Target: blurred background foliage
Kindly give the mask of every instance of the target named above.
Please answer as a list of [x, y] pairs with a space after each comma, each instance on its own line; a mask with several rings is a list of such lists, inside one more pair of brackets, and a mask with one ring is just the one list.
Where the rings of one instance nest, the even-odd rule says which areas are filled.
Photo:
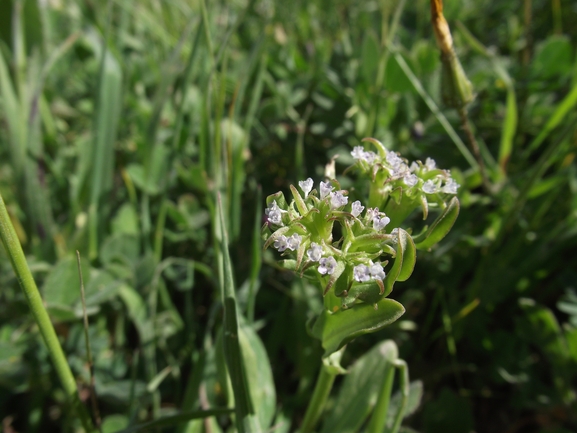
[[[369, 135], [410, 159], [433, 158], [460, 182], [461, 215], [449, 236], [431, 252], [419, 254], [415, 274], [392, 293], [408, 310], [400, 320], [383, 331], [350, 342], [342, 365], [347, 366], [385, 338], [394, 339], [417, 387], [423, 388], [422, 406], [405, 422], [407, 432], [568, 432], [577, 429], [576, 391], [577, 379], [577, 115], [576, 2], [556, 0], [493, 1], [445, 0], [445, 15], [452, 29], [456, 50], [477, 95], [468, 112], [493, 188], [484, 191], [477, 164], [467, 148], [457, 112], [442, 107], [440, 95], [440, 60], [431, 29], [429, 2], [324, 0], [142, 1], [7, 0], [0, 3], [0, 188], [80, 388], [81, 398], [88, 401], [88, 381], [75, 250], [82, 254], [97, 395], [105, 432], [178, 411], [222, 406], [231, 400], [219, 350], [221, 311], [217, 280], [215, 191], [222, 193], [239, 306], [242, 312], [240, 345], [250, 358], [249, 381], [262, 425], [276, 425], [281, 432], [298, 429], [319, 367], [320, 345], [306, 334], [305, 321], [323, 305], [315, 288], [276, 267], [274, 252], [260, 250], [263, 198], [309, 176], [321, 180], [327, 160], [337, 155], [337, 176], [352, 162], [349, 151]], [[4, 250], [0, 250], [0, 415], [5, 431], [50, 432], [77, 429]], [[230, 431], [228, 417], [188, 422], [173, 431]], [[344, 407], [335, 399], [324, 432]], [[344, 188], [353, 181], [339, 176]]]

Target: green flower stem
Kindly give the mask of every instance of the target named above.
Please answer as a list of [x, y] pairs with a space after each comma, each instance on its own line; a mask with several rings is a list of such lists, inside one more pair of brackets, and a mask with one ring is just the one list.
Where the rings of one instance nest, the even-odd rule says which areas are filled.
[[394, 379], [395, 369], [391, 362], [386, 362], [384, 378], [380, 393], [377, 400], [370, 422], [367, 429], [367, 433], [380, 433], [385, 431], [386, 422]]
[[337, 373], [329, 370], [330, 367], [321, 362], [321, 368], [310, 403], [305, 414], [303, 422], [301, 426], [300, 433], [308, 433], [312, 432], [317, 422], [321, 415], [328, 397], [332, 388]]
[[3, 199], [0, 194], [0, 237], [10, 259], [15, 273], [24, 292], [34, 318], [40, 330], [42, 336], [48, 349], [57, 373], [68, 399], [86, 431], [91, 432], [95, 431], [92, 422], [86, 409], [80, 400], [78, 395], [76, 382], [68, 364], [40, 294], [26, 261], [23, 251], [9, 216]]

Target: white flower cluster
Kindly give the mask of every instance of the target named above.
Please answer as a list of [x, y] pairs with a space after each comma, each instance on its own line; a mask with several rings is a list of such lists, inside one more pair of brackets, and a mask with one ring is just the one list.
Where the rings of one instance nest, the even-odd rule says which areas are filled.
[[296, 233], [289, 237], [282, 235], [277, 238], [274, 243], [274, 247], [280, 252], [282, 252], [288, 249], [289, 250], [294, 251], [298, 249], [302, 240], [302, 236], [301, 236]]
[[276, 200], [271, 204], [271, 206], [265, 209], [265, 214], [267, 215], [267, 219], [269, 223], [276, 225], [283, 225], [282, 220], [282, 213], [285, 213], [286, 211], [282, 209], [277, 205]]
[[373, 263], [371, 260], [369, 265], [361, 264], [354, 267], [353, 272], [353, 278], [358, 282], [367, 282], [371, 280], [383, 280], [386, 275], [382, 265], [378, 263]]
[[[356, 161], [369, 164], [371, 166], [377, 164], [386, 169], [393, 180], [401, 179], [405, 185], [411, 188], [417, 186], [421, 177], [427, 173], [437, 169], [435, 161], [431, 158], [427, 158], [424, 164], [413, 161], [409, 167], [402, 158], [395, 152], [387, 150], [384, 160], [372, 151], [365, 151], [362, 146], [355, 146], [351, 154]], [[451, 178], [448, 170], [442, 170], [440, 174], [431, 179], [424, 181], [421, 186], [421, 190], [426, 194], [444, 193], [449, 194], [457, 194], [457, 190], [459, 186], [455, 180]]]

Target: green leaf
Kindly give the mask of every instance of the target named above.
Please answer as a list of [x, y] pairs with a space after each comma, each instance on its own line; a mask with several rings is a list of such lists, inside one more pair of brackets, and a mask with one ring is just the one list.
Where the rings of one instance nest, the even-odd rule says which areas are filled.
[[239, 329], [239, 341], [247, 377], [249, 383], [254, 385], [249, 388], [250, 395], [255, 408], [258, 408], [256, 412], [262, 428], [266, 429], [270, 426], [276, 411], [276, 393], [272, 374], [271, 365], [266, 350], [261, 340], [254, 330], [248, 326], [241, 326]]
[[394, 361], [398, 356], [398, 349], [393, 341], [388, 340], [378, 344], [355, 362], [353, 366], [349, 368], [349, 372], [345, 377], [344, 381], [334, 405], [331, 410], [325, 418], [326, 420], [321, 431], [323, 433], [346, 432], [355, 432], [359, 431], [363, 423], [371, 412], [376, 403], [380, 388], [384, 380], [385, 364]]
[[427, 231], [413, 238], [417, 249], [426, 250], [430, 248], [444, 238], [451, 229], [459, 214], [460, 206], [458, 199], [455, 196], [449, 203], [443, 212], [435, 221]]
[[321, 340], [325, 358], [329, 355], [357, 336], [377, 331], [381, 329], [385, 326], [397, 320], [405, 311], [404, 307], [396, 301], [388, 298], [383, 298], [373, 306], [368, 304], [363, 303], [357, 304], [350, 308], [346, 309], [342, 309], [334, 313], [324, 310], [316, 320], [311, 330], [312, 335]]
[[539, 78], [540, 80], [570, 73], [573, 62], [572, 48], [571, 43], [568, 37], [564, 35], [552, 35], [537, 46], [535, 56], [532, 63], [531, 68], [532, 75]]

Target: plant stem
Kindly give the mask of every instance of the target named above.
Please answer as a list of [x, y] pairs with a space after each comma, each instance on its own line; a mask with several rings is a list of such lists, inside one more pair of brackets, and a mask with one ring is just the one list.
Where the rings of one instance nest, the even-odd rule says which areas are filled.
[[387, 362], [385, 366], [385, 371], [383, 383], [369, 424], [367, 429], [367, 433], [379, 433], [383, 432], [386, 426], [387, 413], [389, 408], [395, 370], [391, 362]]
[[399, 386], [401, 394], [401, 399], [397, 413], [394, 420], [393, 425], [389, 433], [398, 433], [401, 423], [404, 418], [409, 396], [409, 381], [408, 368], [406, 362], [400, 359], [396, 359], [394, 363], [395, 368], [399, 370]]
[[26, 261], [25, 256], [9, 216], [3, 199], [0, 194], [0, 237], [10, 259], [12, 266], [25, 295], [33, 316], [38, 326], [66, 395], [86, 431], [93, 432], [94, 427], [86, 409], [79, 398], [76, 383], [48, 314], [45, 308], [40, 294]]
[[312, 432], [322, 412], [333, 385], [337, 373], [329, 371], [329, 367], [323, 362], [317, 380], [313, 394], [300, 429], [300, 433], [308, 433]]

